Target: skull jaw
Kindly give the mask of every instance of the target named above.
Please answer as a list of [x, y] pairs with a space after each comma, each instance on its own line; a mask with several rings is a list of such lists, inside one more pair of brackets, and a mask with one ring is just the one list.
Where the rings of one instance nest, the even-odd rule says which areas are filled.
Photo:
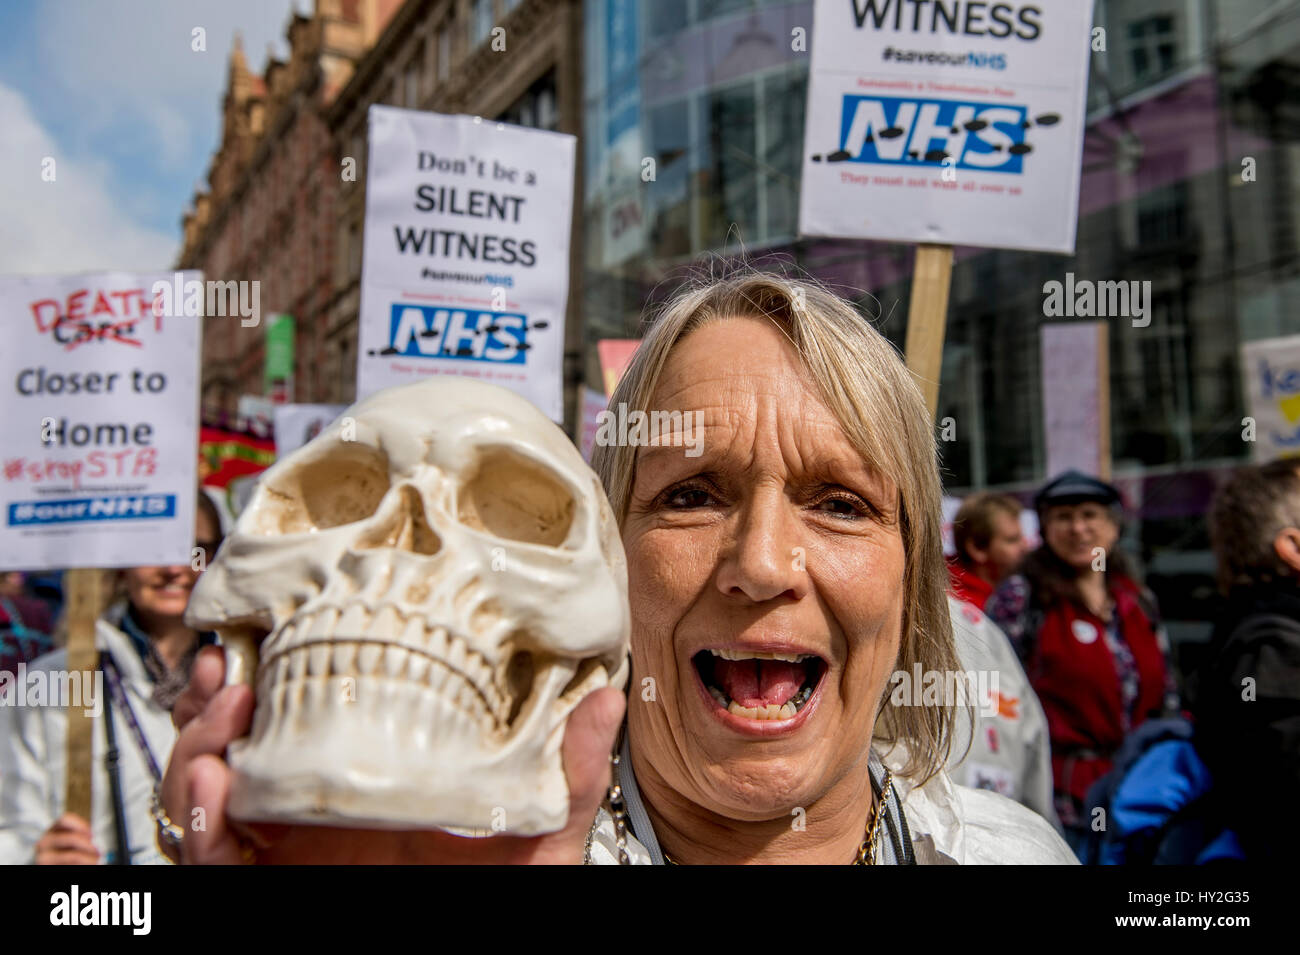
[[[522, 774], [533, 781], [529, 787], [520, 787], [518, 772], [502, 772], [484, 785], [435, 785], [403, 779], [360, 779], [345, 769], [291, 773], [278, 766], [256, 766], [256, 760], [246, 760], [234, 773], [228, 808], [229, 817], [242, 821], [368, 829], [401, 830], [441, 829], [463, 836], [519, 835], [534, 836], [557, 832], [566, 825], [569, 807], [566, 783], [560, 768]], [[437, 776], [426, 777], [431, 783]]]
[[418, 761], [406, 758], [386, 772], [373, 759], [365, 770], [338, 757], [337, 740], [332, 741], [333, 759], [309, 743], [291, 749], [236, 743], [229, 748], [233, 776], [228, 811], [231, 818], [244, 821], [397, 830], [445, 829], [463, 835], [540, 835], [561, 830], [567, 822], [569, 803], [567, 786], [559, 756], [560, 727], [551, 744], [532, 766], [519, 761], [473, 764], [471, 758], [443, 753]]
[[[231, 744], [228, 755], [233, 777], [228, 814], [242, 821], [398, 830], [444, 829], [462, 835], [540, 835], [561, 830], [568, 820], [569, 794], [560, 753], [568, 714], [579, 700], [559, 701], [558, 692], [571, 670], [555, 666], [542, 679], [538, 695], [529, 701], [509, 739], [497, 745], [487, 742], [481, 722], [447, 697], [406, 682], [356, 682], [357, 701], [343, 704], [336, 687], [317, 682], [304, 685], [294, 707], [258, 705], [251, 737]], [[597, 673], [586, 686], [583, 696], [609, 683]]]

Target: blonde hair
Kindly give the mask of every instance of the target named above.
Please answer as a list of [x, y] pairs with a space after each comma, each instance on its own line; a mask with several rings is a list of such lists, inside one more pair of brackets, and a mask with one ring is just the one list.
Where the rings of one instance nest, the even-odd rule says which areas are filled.
[[[720, 319], [751, 316], [770, 320], [786, 335], [818, 387], [819, 394], [865, 462], [892, 482], [899, 496], [899, 524], [905, 551], [903, 621], [896, 669], [910, 674], [918, 662], [923, 669], [952, 673], [960, 670], [946, 596], [948, 577], [941, 541], [941, 488], [934, 435], [926, 402], [894, 347], [848, 302], [811, 278], [790, 279], [744, 266], [721, 278], [699, 277], [682, 288], [653, 317], [639, 347], [610, 400], [610, 406], [649, 413], [651, 401], [672, 349], [697, 327]], [[889, 692], [886, 688], [874, 725], [874, 739], [906, 746], [908, 759], [902, 773], [923, 782], [938, 773], [947, 761], [957, 706], [888, 706]], [[602, 483], [621, 527], [625, 518], [636, 469], [636, 446], [598, 444], [591, 462]]]

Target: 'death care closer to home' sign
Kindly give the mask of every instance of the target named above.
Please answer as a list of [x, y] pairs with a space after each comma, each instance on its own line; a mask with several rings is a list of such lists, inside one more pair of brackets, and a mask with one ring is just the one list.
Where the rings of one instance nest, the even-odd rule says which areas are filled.
[[157, 299], [156, 288], [197, 284], [198, 273], [147, 274], [107, 273], [82, 275], [0, 278], [0, 324], [5, 339], [0, 351], [0, 385], [4, 390], [0, 443], [0, 569], [92, 568], [191, 563], [197, 486], [198, 362], [201, 318]]
[[374, 106], [369, 109], [369, 145], [356, 397], [435, 374], [470, 377], [507, 387], [529, 400], [555, 421], [563, 419], [562, 376], [576, 141], [573, 136], [460, 116]]
[[800, 234], [1067, 252], [1074, 250], [1090, 37], [1091, 3], [1080, 0], [981, 2], [977, 0], [816, 0], [814, 12], [800, 215]]

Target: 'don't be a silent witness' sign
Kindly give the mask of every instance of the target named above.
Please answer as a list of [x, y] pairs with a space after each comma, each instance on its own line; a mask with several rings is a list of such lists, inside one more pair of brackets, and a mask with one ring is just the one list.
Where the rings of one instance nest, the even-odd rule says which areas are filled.
[[535, 404], [554, 421], [563, 420], [562, 383], [564, 331], [568, 293], [570, 225], [573, 213], [576, 138], [570, 135], [453, 115], [375, 106], [369, 108], [369, 149], [358, 351], [357, 398], [434, 374], [468, 377], [509, 388]]
[[6, 346], [0, 350], [0, 387], [6, 389], [0, 421], [0, 569], [38, 570], [191, 563], [196, 503], [200, 319], [158, 305], [156, 289], [175, 280], [172, 274], [107, 273], [65, 276], [0, 277], [0, 321]]

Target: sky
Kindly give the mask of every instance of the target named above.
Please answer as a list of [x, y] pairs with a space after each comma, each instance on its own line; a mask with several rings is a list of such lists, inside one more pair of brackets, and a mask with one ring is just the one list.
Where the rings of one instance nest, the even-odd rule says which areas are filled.
[[[221, 130], [221, 103], [234, 34], [239, 30], [250, 69], [262, 72], [269, 44], [281, 60], [289, 55], [285, 32], [292, 9], [309, 12], [312, 0], [3, 0], [0, 4], [0, 274], [34, 274], [104, 270], [170, 270], [180, 249], [181, 219], [197, 188], [202, 188]], [[202, 28], [203, 50], [197, 50], [196, 28]]]

